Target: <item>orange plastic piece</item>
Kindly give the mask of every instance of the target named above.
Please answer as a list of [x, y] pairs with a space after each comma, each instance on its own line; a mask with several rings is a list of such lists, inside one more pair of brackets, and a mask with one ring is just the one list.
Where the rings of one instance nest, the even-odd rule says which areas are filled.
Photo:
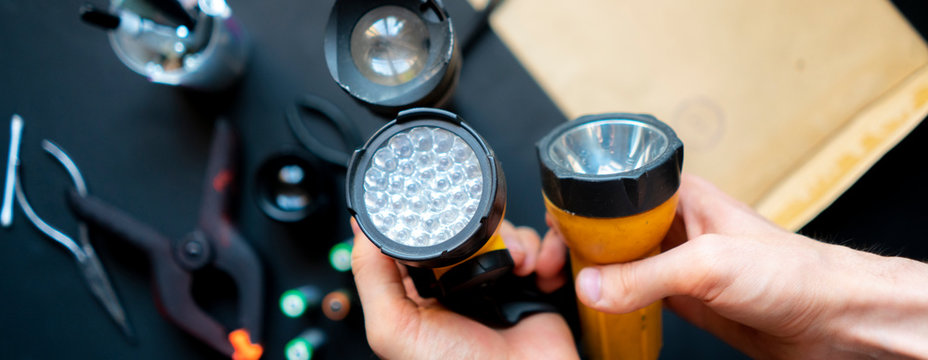
[[[616, 218], [593, 218], [576, 215], [558, 208], [545, 197], [545, 204], [548, 211], [554, 218], [569, 247], [574, 277], [583, 268], [588, 266], [627, 262], [659, 254], [661, 242], [665, 236], [674, 218], [678, 198], [677, 194], [655, 208], [639, 214]], [[581, 342], [586, 355], [591, 359], [621, 359], [652, 360], [657, 359], [662, 343], [661, 302], [659, 301], [627, 314], [610, 314], [597, 311], [578, 303], [581, 331]]]
[[[351, 298], [344, 290], [336, 290], [331, 292], [324, 297], [321, 303], [323, 314], [329, 319], [335, 321], [340, 321], [346, 318], [350, 311], [351, 307]], [[336, 304], [338, 306], [332, 306]]]
[[257, 360], [263, 355], [263, 348], [261, 345], [252, 343], [250, 339], [250, 335], [246, 329], [238, 329], [231, 332], [228, 336], [228, 338], [234, 349], [232, 356], [232, 360]]

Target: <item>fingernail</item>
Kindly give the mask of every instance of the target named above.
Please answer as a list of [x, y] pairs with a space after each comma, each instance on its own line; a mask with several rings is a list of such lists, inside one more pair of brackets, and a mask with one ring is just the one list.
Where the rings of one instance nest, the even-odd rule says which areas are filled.
[[601, 296], [601, 271], [595, 268], [585, 268], [579, 272], [576, 280], [579, 285], [580, 290], [585, 296], [588, 299], [592, 302], [597, 302]]

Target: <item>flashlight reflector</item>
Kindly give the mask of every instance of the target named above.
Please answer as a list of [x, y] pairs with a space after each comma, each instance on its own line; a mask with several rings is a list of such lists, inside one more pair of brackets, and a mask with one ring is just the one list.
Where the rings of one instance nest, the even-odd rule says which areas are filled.
[[590, 122], [570, 128], [555, 138], [548, 148], [549, 156], [555, 164], [581, 174], [608, 175], [638, 169], [654, 160], [666, 150], [669, 141], [666, 135], [653, 125], [641, 122], [619, 119], [605, 119], [600, 121]]
[[428, 60], [429, 40], [429, 33], [424, 23], [417, 15], [402, 7], [390, 5], [386, 5], [371, 10], [360, 19], [352, 32], [350, 46], [352, 59], [359, 70], [366, 78], [381, 85], [394, 86], [408, 82], [420, 74]]
[[619, 113], [587, 116], [562, 124], [540, 140], [537, 145], [544, 194], [551, 203], [559, 208], [578, 215], [597, 218], [612, 218], [637, 214], [655, 208], [673, 196], [679, 186], [683, 157], [683, 145], [670, 127], [649, 115]]

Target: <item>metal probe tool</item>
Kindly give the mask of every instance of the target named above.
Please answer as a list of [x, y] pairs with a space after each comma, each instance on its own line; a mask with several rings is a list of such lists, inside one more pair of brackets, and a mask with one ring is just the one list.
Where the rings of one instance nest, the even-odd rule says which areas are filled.
[[6, 173], [2, 207], [0, 210], [0, 226], [4, 227], [8, 227], [12, 224], [13, 214], [13, 210], [12, 206], [13, 200], [16, 175], [16, 169], [19, 159], [19, 151], [23, 126], [23, 120], [19, 115], [14, 114], [11, 119], [11, 134], [9, 152]]

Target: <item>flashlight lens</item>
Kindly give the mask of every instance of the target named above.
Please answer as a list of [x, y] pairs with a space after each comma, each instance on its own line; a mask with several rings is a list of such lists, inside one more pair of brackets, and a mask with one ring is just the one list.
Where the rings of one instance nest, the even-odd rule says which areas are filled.
[[388, 86], [395, 86], [409, 82], [421, 73], [428, 59], [429, 45], [429, 31], [419, 16], [407, 9], [397, 6], [388, 5], [375, 8], [360, 18], [352, 31], [350, 43], [351, 56], [356, 66], [363, 76], [375, 83]]
[[[364, 202], [376, 228], [392, 240], [408, 246], [430, 246], [446, 241], [462, 230], [475, 214], [483, 191], [482, 172], [474, 150], [463, 139], [444, 129], [428, 126], [418, 126], [394, 135], [375, 151], [373, 158], [364, 178]], [[394, 161], [396, 165], [384, 166]]]
[[603, 175], [615, 174], [641, 168], [664, 153], [669, 143], [668, 137], [661, 131], [652, 125], [637, 121], [618, 119], [595, 121], [574, 127], [557, 137], [549, 148], [549, 156], [558, 166], [580, 174]]

